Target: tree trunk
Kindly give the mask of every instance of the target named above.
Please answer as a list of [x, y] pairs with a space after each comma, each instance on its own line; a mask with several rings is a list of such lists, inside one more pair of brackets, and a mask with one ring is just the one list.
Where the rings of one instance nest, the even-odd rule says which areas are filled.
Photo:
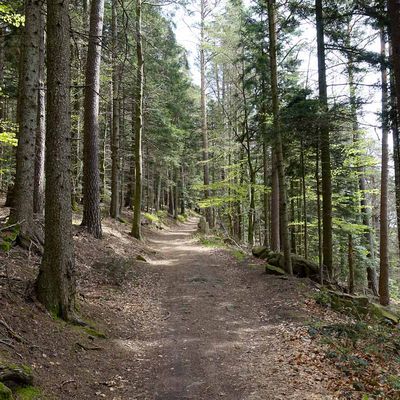
[[278, 175], [277, 166], [276, 155], [274, 149], [272, 149], [272, 157], [271, 194], [271, 204], [270, 209], [271, 219], [271, 250], [278, 252], [281, 250], [280, 237], [279, 206], [279, 179]]
[[[329, 127], [325, 117], [320, 130], [321, 175], [322, 181], [321, 187], [322, 197], [322, 228], [323, 238], [322, 242], [323, 250], [323, 263], [326, 267], [329, 275], [333, 275], [332, 250], [332, 198], [331, 175], [330, 150], [330, 136]], [[322, 0], [316, 0], [315, 6], [316, 10], [317, 43], [318, 53], [319, 98], [324, 111], [328, 112], [327, 84], [326, 77], [325, 43], [324, 36], [324, 24]]]
[[[208, 133], [207, 125], [206, 90], [206, 72], [205, 49], [205, 21], [207, 12], [206, 9], [206, 0], [201, 0], [201, 12], [200, 41], [200, 64], [201, 86], [201, 122], [202, 142], [203, 150], [202, 148], [203, 168], [203, 182], [205, 187], [204, 192], [204, 199], [208, 199], [210, 196], [209, 184], [210, 184], [209, 172]], [[212, 212], [211, 207], [207, 207], [205, 212], [206, 220], [209, 224], [212, 228]]]
[[132, 236], [139, 240], [142, 240], [141, 229], [141, 218], [142, 196], [142, 141], [143, 119], [143, 97], [144, 75], [144, 61], [142, 41], [142, 8], [141, 0], [136, 0], [136, 21], [135, 25], [136, 33], [137, 69], [136, 95], [135, 110], [135, 182], [134, 203], [133, 201], [134, 212], [132, 230]]
[[[365, 227], [364, 240], [364, 244], [367, 250], [367, 256], [371, 264], [366, 266], [368, 287], [377, 297], [378, 293], [376, 273], [375, 266], [374, 241], [370, 218], [370, 214], [366, 194], [366, 184], [365, 169], [362, 165], [358, 170], [359, 177], [358, 184], [361, 193], [360, 206], [360, 210], [362, 223]], [[348, 75], [350, 98], [350, 105], [353, 123], [353, 141], [356, 143], [359, 139], [359, 127], [357, 113], [357, 109], [356, 88], [354, 82], [354, 64], [353, 57], [350, 53], [348, 56]], [[350, 32], [349, 35], [349, 41], [348, 45], [350, 48]]]
[[306, 180], [306, 176], [304, 158], [304, 144], [302, 139], [301, 141], [301, 147], [300, 151], [301, 151], [300, 157], [301, 167], [301, 181], [302, 189], [303, 211], [303, 220], [304, 230], [303, 234], [304, 254], [304, 258], [308, 260], [308, 224], [307, 201]]
[[112, 218], [117, 219], [120, 217], [120, 154], [120, 105], [119, 86], [120, 78], [118, 60], [118, 55], [117, 51], [118, 47], [118, 39], [117, 6], [118, 0], [113, 0], [112, 3], [112, 77], [113, 93], [112, 116], [111, 152], [112, 163], [111, 182], [111, 197], [110, 214]]
[[353, 242], [353, 238], [352, 234], [348, 234], [348, 267], [349, 271], [348, 290], [350, 294], [354, 294], [355, 275], [354, 264], [354, 255]]
[[270, 50], [269, 48], [270, 58], [271, 88], [272, 102], [273, 120], [274, 132], [276, 136], [274, 146], [276, 157], [279, 182], [279, 211], [281, 232], [281, 236], [284, 258], [284, 263], [285, 269], [289, 274], [293, 274], [290, 250], [291, 250], [288, 222], [288, 210], [286, 186], [284, 164], [283, 149], [280, 122], [279, 111], [278, 85], [277, 66], [276, 30], [276, 5], [275, 0], [268, 0], [268, 6]]
[[72, 231], [70, 153], [71, 149], [70, 124], [70, 32], [69, 1], [47, 0], [47, 52], [48, 56], [47, 65], [47, 80], [48, 84], [46, 129], [50, 134], [46, 135], [46, 144], [47, 154], [45, 166], [46, 181], [45, 198], [45, 239], [44, 254], [36, 284], [37, 297], [51, 313], [68, 321], [73, 317], [75, 290], [74, 263]]
[[90, 27], [86, 71], [85, 87], [84, 110], [84, 145], [83, 184], [83, 219], [81, 225], [85, 227], [90, 234], [97, 238], [101, 238], [102, 234], [100, 204], [100, 190], [99, 159], [98, 155], [99, 149], [99, 100], [101, 52], [103, 25], [104, 5], [104, 0], [92, 0], [90, 16]]
[[34, 231], [33, 215], [34, 195], [35, 147], [35, 141], [37, 125], [38, 111], [38, 96], [40, 61], [40, 17], [42, 2], [41, 0], [26, 0], [25, 5], [25, 24], [23, 36], [23, 43], [21, 61], [21, 67], [20, 92], [18, 112], [19, 131], [18, 136], [18, 144], [16, 158], [16, 173], [14, 195], [14, 202], [10, 217], [10, 222], [15, 223], [19, 222], [21, 229], [21, 234], [29, 238]]
[[37, 120], [35, 151], [35, 164], [34, 187], [34, 213], [43, 214], [44, 208], [44, 192], [45, 178], [44, 174], [45, 160], [45, 145], [46, 123], [45, 117], [46, 109], [45, 78], [45, 25], [44, 12], [40, 11], [40, 42], [39, 49], [40, 53], [39, 58], [39, 84], [38, 97]]
[[[381, 68], [382, 90], [382, 154], [381, 177], [380, 217], [380, 265], [379, 288], [380, 303], [383, 305], [388, 305], [390, 300], [389, 287], [389, 266], [388, 243], [388, 173], [388, 91], [387, 70], [384, 62], [382, 62]], [[381, 33], [381, 53], [383, 60], [386, 56], [385, 43], [385, 35], [383, 31]]]

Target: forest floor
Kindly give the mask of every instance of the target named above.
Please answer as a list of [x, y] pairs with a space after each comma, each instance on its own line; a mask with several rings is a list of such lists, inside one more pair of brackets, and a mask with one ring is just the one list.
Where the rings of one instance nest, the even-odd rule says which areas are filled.
[[[354, 389], [355, 375], [345, 373], [327, 356], [328, 346], [315, 338], [316, 326], [321, 321], [332, 324], [348, 321], [344, 317], [316, 304], [312, 294], [316, 287], [309, 280], [265, 275], [260, 261], [245, 256], [239, 257], [233, 249], [218, 249], [201, 245], [196, 235], [197, 219], [192, 217], [188, 222], [159, 231], [146, 228], [146, 242], [141, 244], [129, 236], [129, 226], [106, 218], [103, 222], [104, 240], [94, 240], [75, 225], [75, 242], [78, 276], [79, 310], [84, 319], [97, 327], [92, 329], [71, 326], [53, 319], [35, 302], [30, 299], [26, 284], [34, 279], [39, 261], [38, 257], [16, 248], [1, 260], [8, 266], [8, 276], [1, 270], [0, 293], [0, 318], [23, 340], [14, 340], [0, 326], [0, 362], [24, 363], [32, 367], [36, 386], [41, 389], [36, 399], [89, 399], [104, 398], [112, 400], [148, 399], [161, 400], [206, 399], [248, 400], [289, 399], [309, 400], [316, 399], [364, 399], [362, 385]], [[138, 253], [148, 261], [138, 260]]]

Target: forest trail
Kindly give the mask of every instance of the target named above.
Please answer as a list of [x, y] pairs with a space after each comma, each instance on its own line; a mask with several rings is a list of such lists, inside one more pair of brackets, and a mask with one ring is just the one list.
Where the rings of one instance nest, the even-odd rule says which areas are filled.
[[331, 399], [315, 371], [300, 371], [289, 363], [297, 349], [290, 346], [283, 338], [281, 327], [290, 328], [306, 318], [298, 304], [295, 282], [260, 274], [260, 268], [250, 269], [239, 268], [236, 260], [224, 251], [212, 249], [199, 245], [192, 237], [197, 227], [197, 221], [192, 219], [187, 223], [175, 229], [155, 234], [150, 241], [151, 246], [163, 255], [163, 260], [152, 261], [152, 267], [160, 271], [161, 287], [165, 288], [160, 295], [160, 303], [165, 316], [158, 325], [154, 326], [153, 346], [155, 350], [144, 358], [150, 358], [151, 371], [143, 371], [143, 397], [136, 398], [163, 400], [196, 399], [240, 399], [244, 400], [269, 399]]
[[[32, 366], [36, 384], [51, 399], [93, 400], [99, 398], [114, 400], [223, 400], [338, 399], [332, 393], [337, 392], [338, 372], [325, 357], [326, 350], [309, 335], [310, 322], [332, 320], [331, 312], [318, 306], [310, 296], [311, 287], [308, 280], [265, 275], [262, 263], [250, 257], [240, 258], [229, 248], [212, 248], [201, 245], [194, 235], [197, 229], [197, 220], [193, 219], [161, 231], [146, 229], [146, 243], [138, 242], [130, 236], [128, 226], [109, 219], [104, 221], [105, 238], [96, 241], [75, 226], [75, 240], [80, 287], [79, 304], [81, 316], [95, 327], [93, 331], [55, 321], [36, 304], [16, 295], [25, 289], [22, 279], [15, 280], [11, 296], [0, 296], [1, 315], [24, 338], [23, 342], [14, 341], [12, 351], [6, 354], [3, 347], [0, 355], [12, 363], [23, 363]], [[13, 271], [32, 280], [36, 274], [38, 260], [32, 259], [28, 276], [26, 266], [26, 254], [17, 248], [13, 258]], [[148, 262], [137, 261], [138, 252], [146, 257]]]

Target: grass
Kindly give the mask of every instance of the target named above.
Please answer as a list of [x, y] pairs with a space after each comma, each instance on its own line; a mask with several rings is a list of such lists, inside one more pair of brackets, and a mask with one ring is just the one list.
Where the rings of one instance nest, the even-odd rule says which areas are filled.
[[226, 246], [222, 238], [218, 236], [210, 235], [204, 236], [206, 235], [200, 235], [198, 236], [200, 244], [206, 247], [213, 248], [226, 248]]

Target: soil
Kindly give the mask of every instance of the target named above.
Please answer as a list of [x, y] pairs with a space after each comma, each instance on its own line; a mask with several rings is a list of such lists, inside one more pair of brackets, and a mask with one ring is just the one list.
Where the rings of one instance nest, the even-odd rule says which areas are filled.
[[[203, 246], [196, 240], [197, 219], [193, 218], [187, 222], [162, 231], [146, 230], [146, 243], [140, 243], [129, 237], [129, 226], [107, 219], [103, 221], [105, 239], [93, 240], [79, 228], [75, 228], [76, 257], [79, 276], [79, 312], [95, 329], [74, 327], [52, 319], [31, 297], [26, 284], [34, 279], [39, 261], [37, 256], [15, 249], [1, 260], [8, 266], [8, 276], [2, 271], [0, 286], [0, 316], [23, 340], [19, 342], [9, 337], [9, 333], [0, 328], [0, 339], [9, 344], [0, 344], [0, 356], [4, 361], [28, 364], [32, 367], [36, 385], [42, 389], [43, 399], [89, 399], [104, 398], [112, 400], [149, 399], [159, 400], [200, 399], [258, 400], [275, 399], [340, 399], [334, 388], [338, 375], [334, 368], [318, 368], [319, 363], [307, 362], [308, 358], [323, 359], [323, 349], [311, 340], [306, 328], [308, 322], [317, 316], [322, 319], [327, 312], [316, 307], [309, 294], [312, 287], [309, 280], [265, 275], [259, 261], [249, 258], [239, 261], [229, 249], [216, 249]], [[139, 254], [148, 261], [138, 261]]]

